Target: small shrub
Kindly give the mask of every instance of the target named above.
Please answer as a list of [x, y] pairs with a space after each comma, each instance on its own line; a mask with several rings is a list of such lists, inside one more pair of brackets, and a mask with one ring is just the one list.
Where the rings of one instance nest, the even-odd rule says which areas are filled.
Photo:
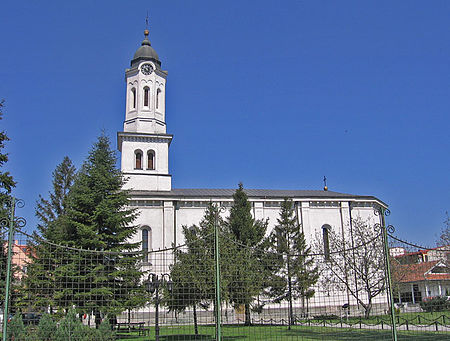
[[39, 322], [36, 333], [38, 337], [39, 340], [44, 341], [49, 341], [53, 340], [55, 334], [57, 329], [57, 325], [56, 323], [49, 314], [43, 314]]
[[7, 330], [7, 336], [8, 340], [25, 340], [26, 336], [26, 329], [23, 322], [22, 316], [19, 312], [19, 314], [15, 314], [12, 318], [8, 323]]
[[56, 331], [54, 341], [65, 341], [69, 340], [84, 341], [93, 340], [90, 336], [90, 328], [83, 326], [81, 322], [77, 316], [75, 310], [71, 309], [67, 314], [65, 318], [61, 320], [60, 324]]
[[[394, 315], [400, 315], [401, 310], [400, 307], [394, 307]], [[389, 308], [387, 312], [389, 314], [391, 314], [391, 309]]]
[[26, 327], [27, 333], [26, 339], [23, 340], [30, 341], [42, 341], [38, 336], [36, 332], [36, 327], [31, 325]]
[[443, 311], [450, 310], [450, 301], [448, 301], [446, 297], [442, 297], [438, 296], [437, 297], [433, 297], [428, 299], [423, 300], [420, 304], [421, 307], [424, 311], [429, 312], [438, 312]]
[[112, 329], [110, 324], [106, 318], [102, 321], [102, 322], [99, 327], [96, 331], [97, 333], [96, 340], [101, 341], [111, 341], [115, 340], [115, 333]]

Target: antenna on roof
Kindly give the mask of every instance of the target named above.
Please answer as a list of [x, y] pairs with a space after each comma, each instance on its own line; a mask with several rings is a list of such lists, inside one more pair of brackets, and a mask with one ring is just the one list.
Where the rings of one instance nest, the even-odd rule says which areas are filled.
[[327, 183], [327, 179], [325, 175], [323, 179], [324, 185], [324, 189], [323, 187], [324, 191], [326, 191], [328, 190]]

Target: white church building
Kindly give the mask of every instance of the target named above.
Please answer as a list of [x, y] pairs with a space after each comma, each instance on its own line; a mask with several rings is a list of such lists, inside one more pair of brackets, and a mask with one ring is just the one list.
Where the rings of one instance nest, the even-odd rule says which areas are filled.
[[[210, 201], [230, 208], [233, 201], [232, 196], [236, 189], [186, 188], [172, 188], [172, 176], [169, 171], [169, 149], [173, 135], [167, 133], [165, 103], [167, 72], [162, 69], [159, 57], [148, 38], [148, 30], [145, 30], [145, 38], [131, 61], [131, 67], [125, 71], [126, 79], [126, 103], [125, 118], [122, 132], [118, 132], [118, 148], [121, 153], [121, 170], [128, 180], [124, 188], [131, 190], [132, 206], [138, 207], [139, 215], [136, 222], [140, 227], [140, 232], [135, 241], [143, 241], [143, 250], [155, 250], [167, 248], [183, 243], [182, 225], [198, 224], [203, 216], [205, 208]], [[352, 218], [359, 217], [377, 222], [380, 218], [374, 215], [374, 208], [381, 206], [386, 207], [385, 203], [373, 196], [345, 194], [329, 191], [322, 190], [245, 189], [253, 208], [253, 214], [256, 219], [269, 219], [269, 231], [273, 228], [279, 215], [280, 203], [287, 197], [293, 199], [298, 219], [304, 231], [307, 242], [311, 242], [317, 231], [321, 231], [324, 227], [342, 231], [349, 225]], [[230, 212], [224, 212], [224, 217], [228, 216]]]

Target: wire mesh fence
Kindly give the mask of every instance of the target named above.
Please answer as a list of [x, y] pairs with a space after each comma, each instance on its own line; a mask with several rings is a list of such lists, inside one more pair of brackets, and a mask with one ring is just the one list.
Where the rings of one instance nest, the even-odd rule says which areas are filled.
[[[125, 252], [80, 249], [74, 246], [58, 245], [16, 229], [9, 244], [7, 227], [1, 231], [0, 275], [0, 293], [4, 307], [8, 301], [8, 312], [1, 317], [6, 327], [2, 335], [4, 340], [252, 340], [380, 340], [402, 339], [431, 340], [448, 339], [450, 317], [447, 296], [450, 288], [443, 280], [449, 256], [444, 249], [431, 252], [412, 252], [399, 241], [389, 237], [391, 269], [388, 273], [384, 248], [386, 240], [381, 228], [358, 227], [355, 220], [351, 247], [345, 243], [345, 239], [329, 230], [325, 243], [303, 247], [304, 253], [291, 253], [286, 240], [279, 236], [276, 241], [251, 246], [238, 242], [217, 226], [184, 228], [185, 244], [165, 250]], [[424, 270], [425, 281], [413, 281], [413, 268]], [[394, 312], [391, 308], [388, 274], [392, 278]], [[11, 271], [11, 284], [7, 295], [6, 275], [9, 263]], [[409, 260], [422, 256], [423, 262]], [[301, 237], [291, 242], [302, 243]], [[8, 248], [12, 257], [8, 261]], [[392, 332], [397, 328], [398, 336]]]
[[411, 335], [426, 331], [440, 332], [444, 335], [450, 331], [450, 244], [432, 248], [421, 246], [401, 239], [390, 233], [388, 239], [390, 250], [390, 258], [392, 285], [392, 294], [395, 307], [395, 318], [398, 331], [409, 331]]

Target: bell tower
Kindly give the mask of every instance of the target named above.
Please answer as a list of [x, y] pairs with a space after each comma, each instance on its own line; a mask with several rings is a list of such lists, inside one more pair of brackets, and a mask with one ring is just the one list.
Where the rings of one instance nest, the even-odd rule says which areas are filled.
[[168, 167], [168, 150], [173, 136], [166, 133], [165, 110], [165, 91], [167, 72], [161, 69], [161, 63], [148, 38], [149, 32], [146, 28], [144, 32], [145, 37], [135, 54], [131, 62], [131, 67], [125, 71], [126, 89], [126, 105], [123, 132], [118, 132], [118, 148], [121, 153], [121, 170], [128, 180], [124, 187], [126, 189], [160, 191], [171, 191], [171, 178]]

